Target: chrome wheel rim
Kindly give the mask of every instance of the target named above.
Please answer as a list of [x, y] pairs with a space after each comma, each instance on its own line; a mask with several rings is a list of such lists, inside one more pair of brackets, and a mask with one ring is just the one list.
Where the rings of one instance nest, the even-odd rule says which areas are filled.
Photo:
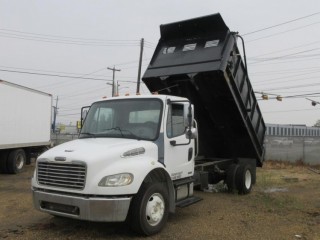
[[251, 185], [251, 181], [252, 181], [251, 177], [251, 173], [250, 170], [247, 169], [245, 173], [245, 185], [247, 189], [250, 189]]
[[157, 193], [153, 193], [148, 200], [146, 207], [146, 218], [149, 225], [154, 226], [155, 226], [159, 224], [163, 218], [165, 209], [165, 203], [163, 198], [161, 194]]
[[16, 158], [16, 168], [20, 170], [20, 168], [21, 170], [24, 164], [24, 160], [23, 156], [19, 154]]

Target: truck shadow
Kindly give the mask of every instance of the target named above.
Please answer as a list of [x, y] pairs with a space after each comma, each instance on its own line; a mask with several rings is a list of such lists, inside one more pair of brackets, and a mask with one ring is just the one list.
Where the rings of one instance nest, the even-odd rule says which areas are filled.
[[97, 238], [112, 239], [127, 237], [131, 236], [138, 236], [130, 229], [129, 225], [123, 222], [121, 223], [112, 223], [90, 222], [84, 221], [54, 216], [47, 221], [42, 223], [35, 224], [29, 229], [36, 231], [46, 231], [49, 235], [63, 237], [63, 238], [81, 236], [81, 238], [86, 238], [93, 239]]

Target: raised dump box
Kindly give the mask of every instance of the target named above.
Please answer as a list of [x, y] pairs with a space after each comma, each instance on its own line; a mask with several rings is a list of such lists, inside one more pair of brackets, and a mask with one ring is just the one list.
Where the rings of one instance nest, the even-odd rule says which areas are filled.
[[238, 50], [237, 43], [237, 33], [230, 32], [219, 13], [202, 17], [160, 26], [161, 36], [151, 61], [142, 79], [151, 92], [186, 97], [195, 105], [195, 117], [198, 123], [199, 131], [199, 156], [212, 159], [223, 158], [255, 158], [258, 166], [262, 166], [264, 155], [264, 148], [263, 144], [266, 127], [254, 93], [244, 64]]

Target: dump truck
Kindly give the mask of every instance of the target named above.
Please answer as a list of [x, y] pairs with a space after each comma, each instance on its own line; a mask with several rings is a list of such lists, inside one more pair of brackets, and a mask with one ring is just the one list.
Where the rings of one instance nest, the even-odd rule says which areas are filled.
[[194, 189], [205, 190], [212, 184], [223, 182], [229, 191], [241, 194], [249, 194], [256, 180], [256, 167], [261, 167], [264, 159], [264, 146], [265, 124], [249, 79], [246, 66], [241, 58], [237, 45], [237, 33], [230, 32], [219, 13], [207, 16], [168, 24], [160, 26], [161, 36], [150, 63], [142, 79], [153, 94], [115, 97], [94, 102], [87, 113], [78, 139], [55, 147], [38, 157], [32, 183], [33, 201], [36, 209], [54, 215], [99, 222], [111, 222], [127, 221], [136, 232], [146, 235], [156, 234], [165, 226], [169, 213], [174, 213], [177, 207], [185, 207], [202, 200], [194, 194]]
[[45, 93], [19, 85], [2, 80], [0, 80], [0, 107], [1, 111], [0, 124], [0, 172], [15, 174], [21, 172], [26, 164], [30, 164], [32, 158], [37, 156], [51, 146], [50, 136], [51, 128], [52, 95]]

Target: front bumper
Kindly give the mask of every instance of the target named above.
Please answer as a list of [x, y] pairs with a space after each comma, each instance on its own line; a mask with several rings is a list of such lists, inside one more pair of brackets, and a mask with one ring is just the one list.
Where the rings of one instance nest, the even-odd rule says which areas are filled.
[[90, 197], [74, 196], [56, 193], [51, 193], [45, 192], [38, 190], [33, 189], [33, 200], [35, 208], [43, 212], [46, 212], [55, 215], [84, 220], [102, 222], [118, 222], [125, 221], [129, 208], [131, 200], [131, 197], [116, 197], [112, 198], [100, 197]]

